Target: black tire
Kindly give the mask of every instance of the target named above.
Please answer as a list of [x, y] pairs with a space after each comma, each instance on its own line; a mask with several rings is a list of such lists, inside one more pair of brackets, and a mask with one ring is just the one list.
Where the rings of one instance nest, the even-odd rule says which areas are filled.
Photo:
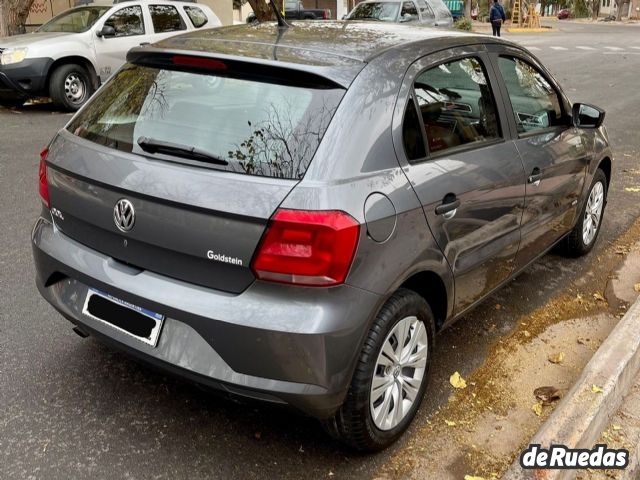
[[[564, 244], [564, 255], [575, 258], [587, 254], [593, 247], [597, 240], [605, 210], [608, 190], [607, 179], [605, 173], [599, 167], [595, 173], [587, 195], [583, 202], [583, 205], [577, 222], [574, 228], [566, 238]], [[584, 241], [583, 231], [589, 196], [598, 182], [602, 184], [604, 195], [602, 209], [596, 230], [595, 235], [588, 244]]]
[[[427, 385], [434, 334], [434, 318], [428, 303], [419, 295], [411, 290], [399, 289], [383, 306], [374, 321], [363, 346], [345, 401], [336, 414], [322, 422], [325, 429], [331, 436], [359, 451], [379, 451], [391, 445], [409, 426], [419, 407]], [[406, 415], [395, 428], [388, 430], [381, 430], [374, 423], [370, 408], [371, 385], [379, 353], [389, 333], [398, 322], [409, 316], [415, 316], [424, 324], [428, 340], [428, 355], [421, 384], [416, 399]]]
[[[49, 82], [49, 93], [55, 105], [67, 111], [77, 111], [91, 96], [94, 92], [93, 84], [90, 73], [82, 66], [75, 64], [65, 64], [56, 68], [51, 75]], [[77, 90], [80, 87], [82, 91]]]

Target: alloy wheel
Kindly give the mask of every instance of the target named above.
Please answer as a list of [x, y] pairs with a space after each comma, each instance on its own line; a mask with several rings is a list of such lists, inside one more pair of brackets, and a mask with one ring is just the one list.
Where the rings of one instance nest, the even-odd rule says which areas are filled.
[[583, 241], [585, 245], [589, 245], [595, 239], [601, 219], [604, 203], [604, 188], [603, 183], [599, 181], [592, 188], [587, 201], [583, 223]]
[[370, 393], [370, 411], [374, 424], [381, 430], [390, 430], [396, 427], [407, 415], [416, 401], [424, 380], [428, 354], [428, 337], [425, 325], [415, 315], [401, 319], [387, 335], [377, 358]]

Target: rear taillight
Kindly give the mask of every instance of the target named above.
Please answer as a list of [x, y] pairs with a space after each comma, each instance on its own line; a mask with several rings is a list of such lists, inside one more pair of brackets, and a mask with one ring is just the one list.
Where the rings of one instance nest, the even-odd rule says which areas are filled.
[[252, 270], [258, 279], [299, 285], [318, 286], [329, 286], [343, 283], [349, 271], [356, 250], [361, 226], [347, 213], [340, 211], [309, 211], [280, 209], [274, 215], [265, 234], [262, 239], [252, 263]]
[[48, 148], [46, 148], [41, 151], [40, 155], [39, 174], [39, 193], [42, 200], [47, 207], [50, 208], [49, 187], [48, 189], [47, 170], [46, 161], [48, 153]]
[[323, 19], [326, 20], [330, 19], [331, 15], [330, 10], [325, 9], [323, 12]]

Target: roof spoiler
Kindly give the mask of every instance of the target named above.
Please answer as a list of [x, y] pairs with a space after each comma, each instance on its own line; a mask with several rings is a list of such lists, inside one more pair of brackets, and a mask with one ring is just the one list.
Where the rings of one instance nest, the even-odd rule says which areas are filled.
[[[306, 70], [297, 69], [295, 64], [280, 65], [242, 57], [234, 57], [222, 54], [208, 55], [198, 52], [179, 50], [157, 50], [152, 47], [135, 47], [127, 53], [127, 61], [134, 64], [154, 68], [214, 74], [225, 76], [252, 78], [256, 78], [264, 82], [271, 82], [285, 85], [300, 86], [323, 89], [344, 88], [348, 86], [340, 83], [319, 73]], [[294, 70], [296, 75], [291, 75]]]

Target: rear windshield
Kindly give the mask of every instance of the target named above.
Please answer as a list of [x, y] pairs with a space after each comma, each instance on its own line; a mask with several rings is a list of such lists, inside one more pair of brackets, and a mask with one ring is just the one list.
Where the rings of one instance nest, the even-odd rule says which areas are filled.
[[[127, 65], [94, 96], [86, 106], [69, 124], [68, 130], [78, 136], [111, 148], [163, 160], [194, 164], [246, 174], [299, 180], [303, 176], [344, 93], [341, 88], [319, 88], [295, 86], [279, 83], [263, 77], [256, 79], [214, 75]], [[144, 150], [139, 146], [149, 139], [192, 148], [222, 160], [214, 163], [164, 152], [149, 153], [148, 147]]]

